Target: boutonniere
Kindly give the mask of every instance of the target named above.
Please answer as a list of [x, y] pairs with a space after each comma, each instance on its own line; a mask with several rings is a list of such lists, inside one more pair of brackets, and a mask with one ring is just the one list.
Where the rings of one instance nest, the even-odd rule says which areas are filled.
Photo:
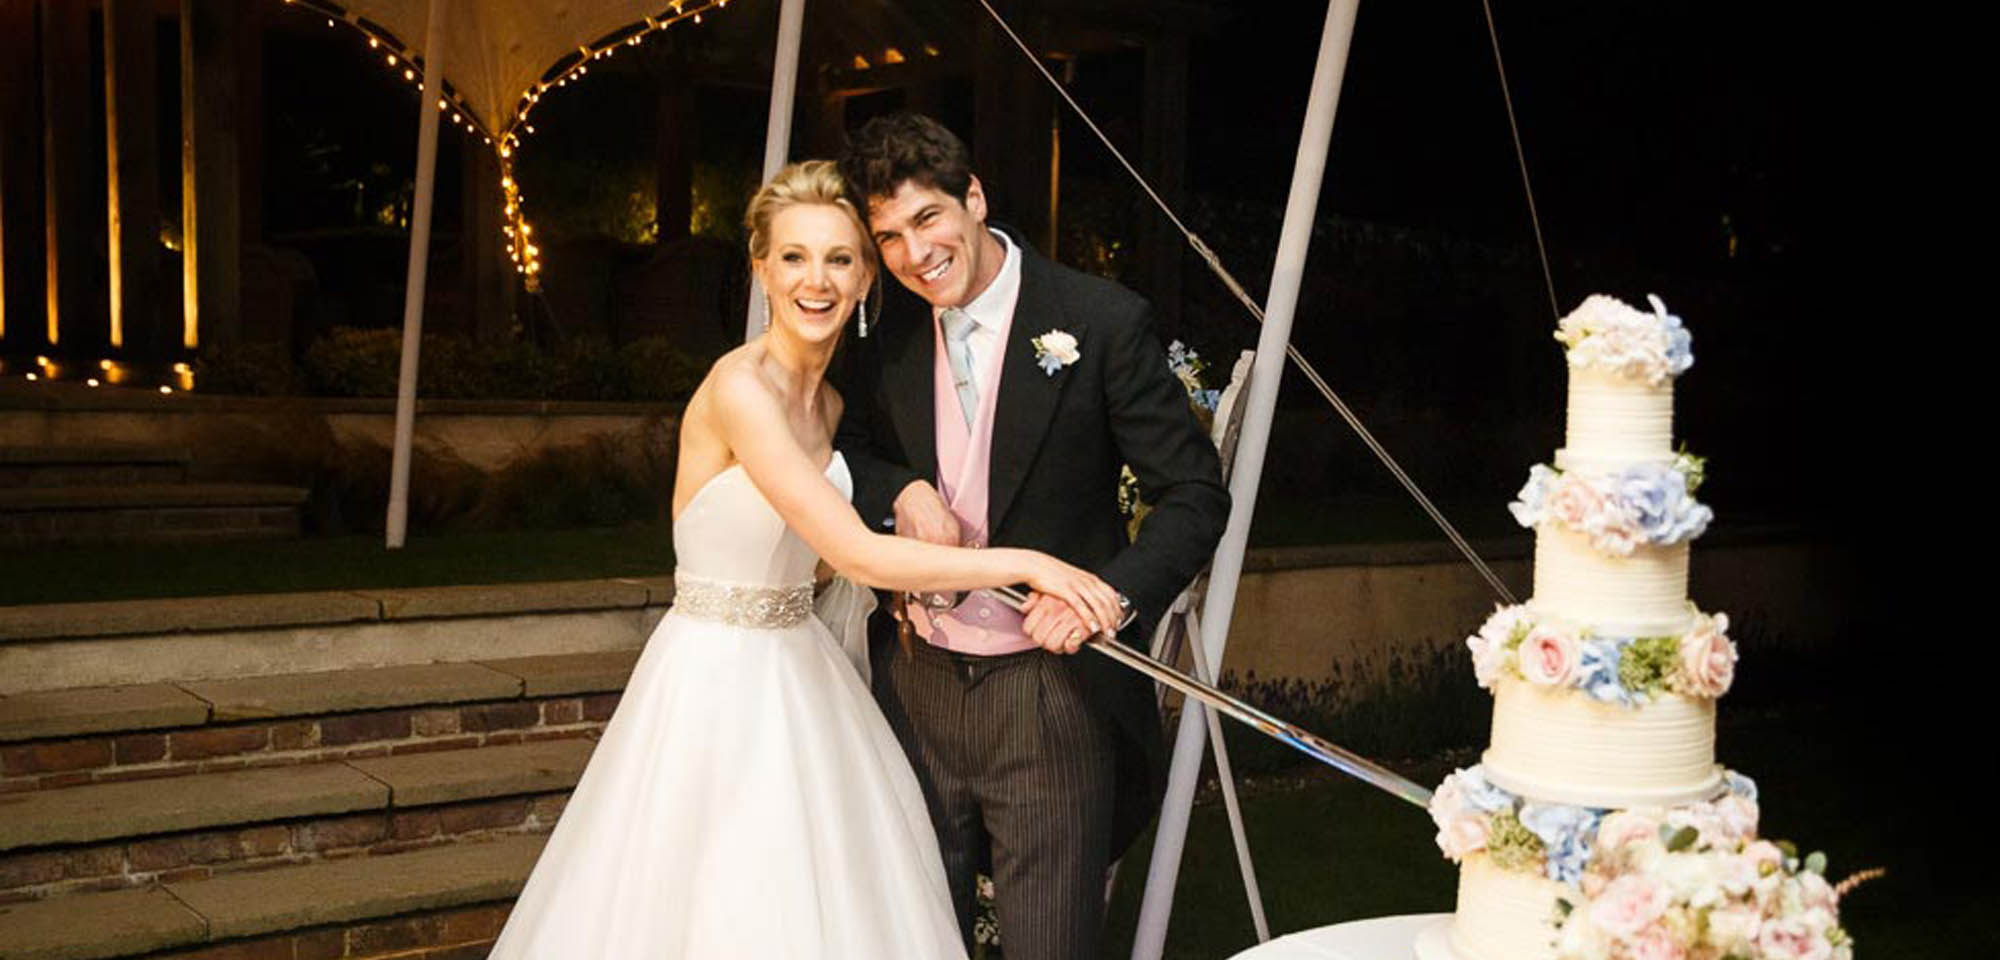
[[1030, 340], [1036, 352], [1037, 363], [1047, 375], [1052, 376], [1060, 369], [1076, 362], [1081, 357], [1076, 337], [1059, 329], [1053, 329]]

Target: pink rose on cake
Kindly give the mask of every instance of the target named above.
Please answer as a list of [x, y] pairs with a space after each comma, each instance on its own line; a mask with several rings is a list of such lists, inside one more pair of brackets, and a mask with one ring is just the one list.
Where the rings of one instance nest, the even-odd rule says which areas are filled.
[[1633, 960], [1684, 960], [1688, 954], [1681, 940], [1663, 925], [1656, 923], [1641, 933], [1632, 944], [1630, 954]]
[[1517, 667], [1526, 680], [1539, 686], [1561, 686], [1570, 680], [1580, 655], [1578, 638], [1573, 634], [1547, 625], [1538, 625], [1530, 630], [1517, 651]]
[[1489, 837], [1485, 818], [1474, 813], [1467, 812], [1442, 823], [1436, 837], [1436, 841], [1443, 855], [1455, 862], [1486, 848]]
[[1608, 814], [1600, 824], [1595, 845], [1599, 851], [1614, 852], [1621, 851], [1628, 847], [1649, 843], [1658, 844], [1660, 822], [1657, 818], [1638, 810], [1623, 810]]
[[1678, 691], [1687, 695], [1704, 698], [1714, 698], [1726, 693], [1731, 685], [1738, 656], [1736, 646], [1727, 636], [1728, 619], [1725, 613], [1712, 615], [1697, 615], [1693, 626], [1682, 639]]
[[1672, 903], [1671, 892], [1645, 874], [1629, 873], [1614, 879], [1587, 908], [1589, 921], [1616, 939], [1631, 939], [1659, 919]]
[[1830, 960], [1834, 951], [1824, 928], [1815, 929], [1805, 915], [1768, 918], [1761, 926], [1756, 943], [1759, 957], [1769, 960]]
[[1605, 510], [1607, 505], [1605, 496], [1588, 482], [1573, 473], [1563, 473], [1556, 482], [1547, 504], [1547, 515], [1570, 529], [1584, 530], [1593, 518]]

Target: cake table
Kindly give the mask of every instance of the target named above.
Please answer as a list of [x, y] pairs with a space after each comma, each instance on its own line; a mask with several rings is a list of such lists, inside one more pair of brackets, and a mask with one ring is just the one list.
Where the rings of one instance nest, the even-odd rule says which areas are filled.
[[1421, 932], [1449, 921], [1452, 915], [1434, 913], [1371, 918], [1306, 930], [1277, 938], [1236, 955], [1233, 960], [1407, 960], [1415, 955], [1414, 942]]

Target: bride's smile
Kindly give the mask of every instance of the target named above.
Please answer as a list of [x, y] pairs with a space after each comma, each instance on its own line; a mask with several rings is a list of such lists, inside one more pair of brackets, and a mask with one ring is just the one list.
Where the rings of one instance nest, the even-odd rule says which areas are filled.
[[801, 345], [830, 349], [842, 326], [866, 291], [870, 272], [860, 252], [862, 239], [851, 218], [839, 208], [820, 204], [797, 204], [784, 209], [771, 218], [771, 253], [754, 265], [769, 299], [772, 335]]

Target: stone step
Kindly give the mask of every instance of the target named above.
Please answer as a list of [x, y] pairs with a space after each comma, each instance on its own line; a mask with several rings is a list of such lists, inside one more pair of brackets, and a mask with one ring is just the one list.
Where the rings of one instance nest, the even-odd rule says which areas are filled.
[[231, 948], [230, 957], [406, 957], [414, 947], [489, 944], [505, 917], [506, 902], [518, 894], [546, 838], [522, 836], [459, 844], [380, 857], [350, 858], [186, 881], [170, 881], [148, 889], [72, 895], [43, 901], [0, 905], [0, 928], [8, 931], [0, 946], [0, 960], [95, 960], [214, 945]]
[[575, 784], [595, 744], [589, 739], [574, 737], [501, 746], [355, 759], [337, 762], [75, 786], [67, 788], [0, 794], [0, 852], [74, 845], [359, 812], [410, 808], [461, 801], [567, 790]]
[[301, 509], [310, 492], [302, 488], [263, 484], [151, 483], [124, 485], [0, 487], [0, 545], [25, 546], [29, 545], [295, 538], [301, 534]]
[[218, 680], [27, 692], [0, 697], [0, 794], [145, 778], [176, 776], [258, 766], [286, 766], [347, 758], [509, 744], [533, 739], [595, 735], [610, 715], [639, 652], [630, 650], [450, 663], [419, 664]]
[[640, 649], [664, 614], [673, 594], [671, 577], [635, 577], [575, 581], [436, 587], [393, 587], [289, 593], [0, 606], [0, 697], [43, 691], [336, 671], [366, 667], [494, 660]]
[[192, 454], [185, 448], [141, 446], [47, 446], [11, 445], [0, 448], [0, 488], [124, 485], [141, 484], [173, 484], [185, 481]]

